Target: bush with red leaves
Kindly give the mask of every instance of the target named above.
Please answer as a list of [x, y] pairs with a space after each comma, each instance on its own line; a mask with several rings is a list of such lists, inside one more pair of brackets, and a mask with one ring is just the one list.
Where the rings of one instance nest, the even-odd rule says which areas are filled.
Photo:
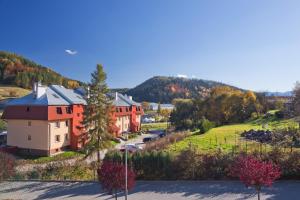
[[[123, 164], [105, 161], [102, 165], [98, 170], [98, 177], [100, 182], [101, 182], [103, 189], [107, 191], [111, 194], [115, 194], [115, 199], [117, 199], [117, 193], [120, 191], [125, 191], [125, 167]], [[130, 169], [128, 169], [127, 172], [128, 176], [127, 183], [127, 189], [129, 190], [133, 188], [135, 184], [135, 173]]]
[[15, 171], [14, 168], [15, 164], [14, 160], [10, 155], [6, 153], [0, 152], [0, 182], [4, 180], [8, 179], [12, 176], [13, 176]]
[[281, 171], [279, 167], [275, 165], [271, 162], [267, 162], [261, 161], [256, 158], [252, 156], [247, 156], [245, 157], [240, 157], [232, 167], [231, 170], [231, 175], [235, 177], [239, 177], [239, 178], [246, 186], [250, 186], [255, 188], [257, 192], [258, 196], [258, 200], [260, 200], [260, 192], [262, 187], [265, 186], [270, 187], [273, 183], [274, 181], [280, 177], [281, 173]]

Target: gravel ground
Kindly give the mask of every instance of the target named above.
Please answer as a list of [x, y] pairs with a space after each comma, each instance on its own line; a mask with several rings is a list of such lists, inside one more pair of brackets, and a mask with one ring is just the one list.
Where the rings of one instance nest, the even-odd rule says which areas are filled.
[[[240, 182], [230, 181], [139, 181], [134, 190], [130, 192], [128, 199], [133, 200], [186, 200], [184, 199], [193, 200], [230, 200], [257, 199], [254, 189], [244, 187]], [[84, 200], [93, 200], [98, 199], [104, 200], [113, 199], [111, 196], [103, 192], [100, 185], [94, 182], [4, 182], [0, 184], [0, 199], [19, 200], [44, 199]], [[277, 183], [271, 188], [263, 188], [262, 199], [278, 200], [289, 199], [299, 199], [300, 193], [300, 182], [294, 181], [282, 181]], [[124, 199], [123, 193], [118, 199]]]

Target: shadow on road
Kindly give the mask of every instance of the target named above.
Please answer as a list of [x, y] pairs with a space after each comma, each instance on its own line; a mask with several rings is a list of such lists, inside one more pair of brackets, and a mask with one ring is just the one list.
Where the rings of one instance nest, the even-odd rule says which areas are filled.
[[[160, 199], [171, 199], [175, 200], [177, 197], [181, 199], [241, 199], [256, 199], [256, 195], [254, 189], [244, 187], [241, 183], [232, 181], [139, 181], [134, 190], [129, 193], [131, 199], [153, 199], [150, 197], [163, 197]], [[111, 196], [104, 193], [99, 184], [94, 182], [73, 182], [75, 183], [67, 182], [8, 182], [0, 184], [0, 194], [19, 193], [29, 193], [33, 195], [31, 199], [95, 199], [111, 199]], [[278, 182], [271, 188], [264, 188], [263, 190], [262, 199], [276, 200], [291, 199], [297, 199], [300, 195], [300, 182], [286, 181]], [[122, 197], [123, 193], [119, 196]]]

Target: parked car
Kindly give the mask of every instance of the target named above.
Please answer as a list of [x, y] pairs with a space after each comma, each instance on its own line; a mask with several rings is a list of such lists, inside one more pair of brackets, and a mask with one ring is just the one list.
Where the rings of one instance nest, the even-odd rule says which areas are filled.
[[143, 148], [140, 146], [136, 144], [125, 144], [127, 145], [123, 145], [120, 149], [121, 152], [124, 152], [127, 148], [128, 152], [132, 153], [138, 151], [138, 150], [142, 150]]
[[147, 117], [141, 120], [143, 121], [141, 122], [146, 123], [154, 123], [155, 122], [155, 118], [149, 117], [150, 118]]
[[153, 136], [145, 137], [143, 140], [144, 143], [156, 140], [160, 137], [157, 135], [151, 135]]
[[161, 138], [166, 136], [166, 130], [160, 129], [162, 130], [152, 130], [148, 131], [149, 134], [153, 134], [157, 135]]

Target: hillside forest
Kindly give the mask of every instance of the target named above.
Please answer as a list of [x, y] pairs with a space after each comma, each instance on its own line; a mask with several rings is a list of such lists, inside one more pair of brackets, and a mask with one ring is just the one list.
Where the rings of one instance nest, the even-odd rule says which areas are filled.
[[49, 68], [38, 64], [30, 60], [16, 54], [0, 51], [0, 84], [7, 85], [12, 85], [20, 87], [27, 89], [30, 89], [35, 81], [41, 81], [43, 85], [56, 84], [62, 85], [68, 88], [74, 88], [79, 87], [82, 83], [78, 81], [67, 78], [63, 76]]

